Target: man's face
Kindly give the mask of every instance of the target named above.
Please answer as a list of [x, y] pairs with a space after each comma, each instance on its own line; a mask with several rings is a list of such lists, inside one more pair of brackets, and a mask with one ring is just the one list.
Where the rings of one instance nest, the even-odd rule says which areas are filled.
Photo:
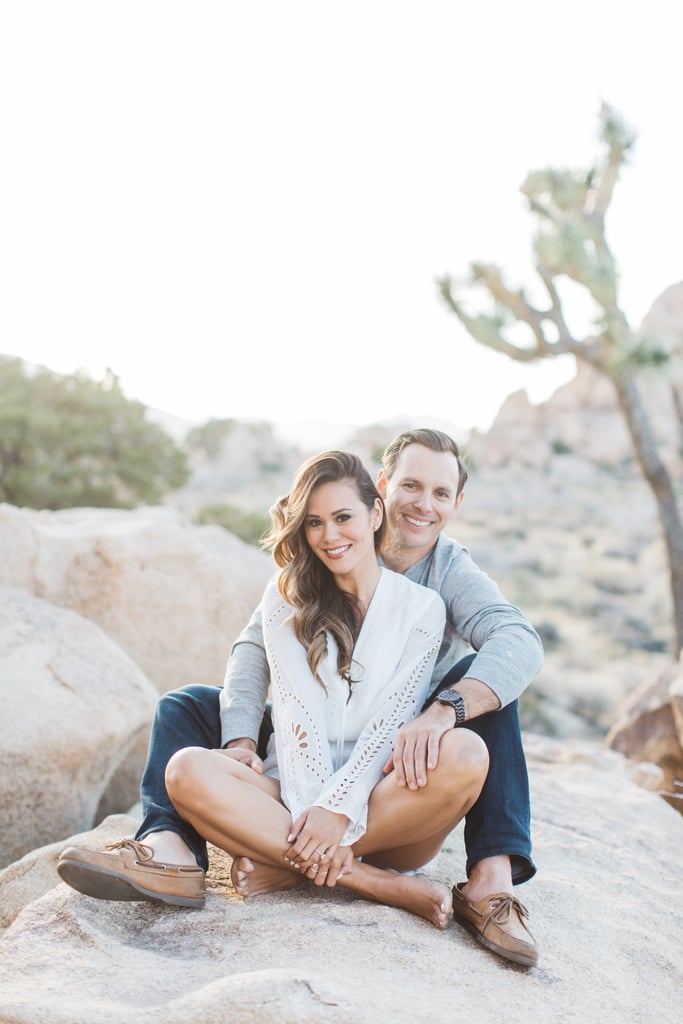
[[402, 552], [411, 555], [411, 565], [420, 560], [435, 544], [439, 534], [459, 509], [463, 495], [456, 497], [459, 478], [457, 458], [449, 452], [436, 452], [419, 444], [412, 444], [404, 448], [399, 457], [392, 477], [388, 480], [381, 469], [378, 478], [378, 488], [385, 502], [388, 524], [388, 540], [390, 545], [398, 545]]

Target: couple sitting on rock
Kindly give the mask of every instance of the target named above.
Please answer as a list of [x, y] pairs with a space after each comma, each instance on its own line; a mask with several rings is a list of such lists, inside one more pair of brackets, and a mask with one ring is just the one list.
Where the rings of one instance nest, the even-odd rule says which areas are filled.
[[[143, 820], [134, 839], [124, 839], [102, 851], [67, 847], [57, 863], [61, 878], [86, 895], [111, 900], [151, 900], [179, 906], [203, 907], [208, 841], [231, 855], [234, 890], [245, 897], [310, 884], [342, 887], [360, 897], [409, 910], [445, 929], [451, 914], [491, 950], [516, 963], [534, 966], [538, 951], [512, 887], [532, 877], [528, 780], [516, 700], [542, 666], [542, 646], [533, 627], [473, 562], [467, 550], [442, 532], [460, 508], [467, 475], [456, 442], [439, 431], [420, 429], [400, 434], [386, 449], [376, 485], [359, 459], [348, 452], [328, 451], [310, 458], [299, 470], [289, 493], [271, 509], [272, 528], [265, 542], [279, 570], [231, 651], [223, 687], [192, 685], [164, 694], [159, 701], [141, 786]], [[451, 889], [418, 871], [436, 857], [448, 835], [464, 816], [468, 878]]]

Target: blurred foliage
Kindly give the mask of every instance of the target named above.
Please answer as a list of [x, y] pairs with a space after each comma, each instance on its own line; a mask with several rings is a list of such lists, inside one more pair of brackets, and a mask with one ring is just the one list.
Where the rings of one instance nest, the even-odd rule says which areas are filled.
[[229, 419], [211, 419], [199, 426], [193, 428], [187, 433], [186, 442], [189, 449], [203, 451], [209, 458], [214, 459], [220, 454], [225, 438], [235, 426], [236, 420]]
[[270, 519], [257, 513], [244, 511], [230, 504], [223, 503], [203, 507], [197, 515], [195, 521], [200, 525], [216, 524], [221, 526], [246, 542], [258, 546], [260, 540], [270, 526]]
[[64, 377], [43, 368], [28, 370], [20, 359], [0, 355], [0, 500], [14, 505], [50, 509], [84, 506], [129, 509], [141, 504], [156, 504], [169, 491], [183, 485], [189, 474], [185, 453], [162, 428], [146, 419], [146, 406], [123, 395], [118, 378], [109, 370], [100, 383], [81, 373]]
[[552, 440], [551, 445], [552, 450], [554, 453], [559, 455], [570, 454], [572, 450], [570, 446], [561, 437], [557, 437]]

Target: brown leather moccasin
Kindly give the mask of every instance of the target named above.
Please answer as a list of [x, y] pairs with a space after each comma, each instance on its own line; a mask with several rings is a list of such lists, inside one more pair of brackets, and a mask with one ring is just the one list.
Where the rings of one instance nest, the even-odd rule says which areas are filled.
[[146, 900], [184, 907], [203, 908], [205, 901], [205, 872], [197, 866], [166, 864], [154, 861], [153, 849], [133, 839], [125, 838], [107, 846], [101, 852], [74, 846], [65, 849], [58, 860], [57, 869], [60, 878], [79, 891], [94, 898], [105, 900], [132, 901]]
[[[461, 890], [466, 883], [455, 884], [452, 891], [454, 919], [473, 934], [480, 943], [489, 949], [507, 959], [527, 967], [536, 966], [538, 959], [538, 951], [535, 941], [526, 924], [528, 917], [528, 911], [518, 899], [508, 893], [498, 893], [490, 895], [475, 903], [470, 902]], [[518, 931], [522, 931], [524, 937], [519, 937]]]

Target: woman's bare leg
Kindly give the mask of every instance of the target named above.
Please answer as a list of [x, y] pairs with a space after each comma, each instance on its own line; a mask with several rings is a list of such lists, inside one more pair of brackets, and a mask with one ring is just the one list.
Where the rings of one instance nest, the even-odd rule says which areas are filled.
[[[291, 844], [286, 841], [292, 822], [290, 814], [277, 797], [280, 788], [275, 781], [255, 774], [248, 768], [217, 753], [199, 748], [187, 748], [174, 755], [167, 768], [166, 783], [170, 795], [179, 812], [210, 842], [229, 853], [234, 858], [247, 858], [255, 864], [278, 872], [285, 887], [304, 883], [301, 871], [286, 868], [285, 857]], [[430, 920], [441, 928], [446, 924], [447, 893], [432, 883], [425, 884], [420, 881], [356, 862], [351, 875], [341, 883], [366, 898], [405, 908]]]
[[[440, 850], [447, 836], [468, 811], [479, 796], [488, 768], [488, 754], [484, 743], [469, 730], [453, 730], [442, 739], [438, 768], [430, 772], [428, 786], [416, 791], [397, 786], [393, 774], [381, 781], [371, 795], [366, 835], [354, 846], [354, 854], [362, 856], [366, 864], [401, 871], [412, 870], [429, 862]], [[233, 869], [233, 883], [240, 894], [247, 895], [281, 890], [284, 878], [282, 870], [241, 857]], [[306, 877], [315, 882], [313, 872]]]
[[475, 734], [465, 729], [449, 732], [441, 740], [438, 766], [428, 774], [428, 785], [416, 791], [397, 786], [392, 775], [387, 776], [374, 789], [369, 802], [367, 832], [354, 846], [354, 854], [363, 857], [363, 863], [354, 862], [352, 874], [338, 883], [360, 896], [409, 910], [429, 920], [441, 929], [447, 926], [450, 907], [450, 893], [447, 887], [424, 876], [404, 876], [401, 872], [418, 868], [436, 856], [447, 836], [475, 802], [481, 792], [488, 769], [488, 754], [484, 742]]
[[[281, 873], [284, 888], [303, 884], [305, 878], [298, 869], [285, 867], [285, 856], [292, 844], [286, 841], [292, 825], [291, 815], [274, 794], [280, 790], [275, 781], [255, 774], [248, 768], [217, 753], [199, 748], [187, 748], [174, 755], [166, 770], [167, 789], [179, 813], [195, 827], [208, 841], [237, 858], [246, 858], [269, 871]], [[409, 910], [431, 921], [439, 927], [446, 927], [448, 894], [445, 888], [427, 880], [405, 878], [397, 873], [355, 862], [352, 873], [338, 882], [363, 897]]]
[[[448, 922], [449, 894], [447, 887], [424, 877], [400, 875], [400, 871], [420, 866], [437, 853], [445, 837], [476, 799], [485, 778], [487, 763], [486, 749], [479, 738], [465, 730], [454, 731], [443, 740], [438, 767], [431, 772], [428, 785], [417, 792], [398, 787], [390, 776], [380, 782], [371, 796], [367, 833], [354, 848], [355, 853], [377, 859], [377, 864], [355, 861], [351, 874], [333, 882], [361, 897], [411, 911], [443, 929]], [[222, 771], [218, 762], [227, 763], [223, 756], [196, 747], [175, 754], [168, 766], [166, 780], [169, 793], [180, 814], [213, 844], [227, 851], [234, 858], [247, 858], [258, 870], [276, 868], [288, 888], [303, 877], [283, 864], [289, 845], [286, 840], [292, 820], [286, 809], [273, 794], [276, 783], [235, 762]]]
[[476, 802], [485, 781], [488, 768], [488, 752], [481, 738], [467, 729], [456, 729], [442, 736], [437, 767], [429, 771], [427, 785], [417, 790], [397, 786], [392, 772], [374, 788], [369, 802], [367, 831], [354, 847], [354, 852], [370, 863], [403, 871], [419, 868], [437, 855], [448, 835]]
[[243, 877], [255, 869], [263, 870], [268, 876], [268, 887], [254, 886], [249, 894], [259, 891], [277, 891], [302, 885], [304, 880], [299, 872], [285, 865], [284, 855], [290, 844], [285, 841], [292, 824], [291, 816], [280, 800], [279, 784], [273, 779], [256, 773], [246, 766], [217, 752], [195, 748], [187, 748], [175, 754], [167, 766], [166, 781], [169, 794], [180, 814], [210, 842], [227, 852], [233, 859], [231, 876], [237, 892], [244, 895]]

